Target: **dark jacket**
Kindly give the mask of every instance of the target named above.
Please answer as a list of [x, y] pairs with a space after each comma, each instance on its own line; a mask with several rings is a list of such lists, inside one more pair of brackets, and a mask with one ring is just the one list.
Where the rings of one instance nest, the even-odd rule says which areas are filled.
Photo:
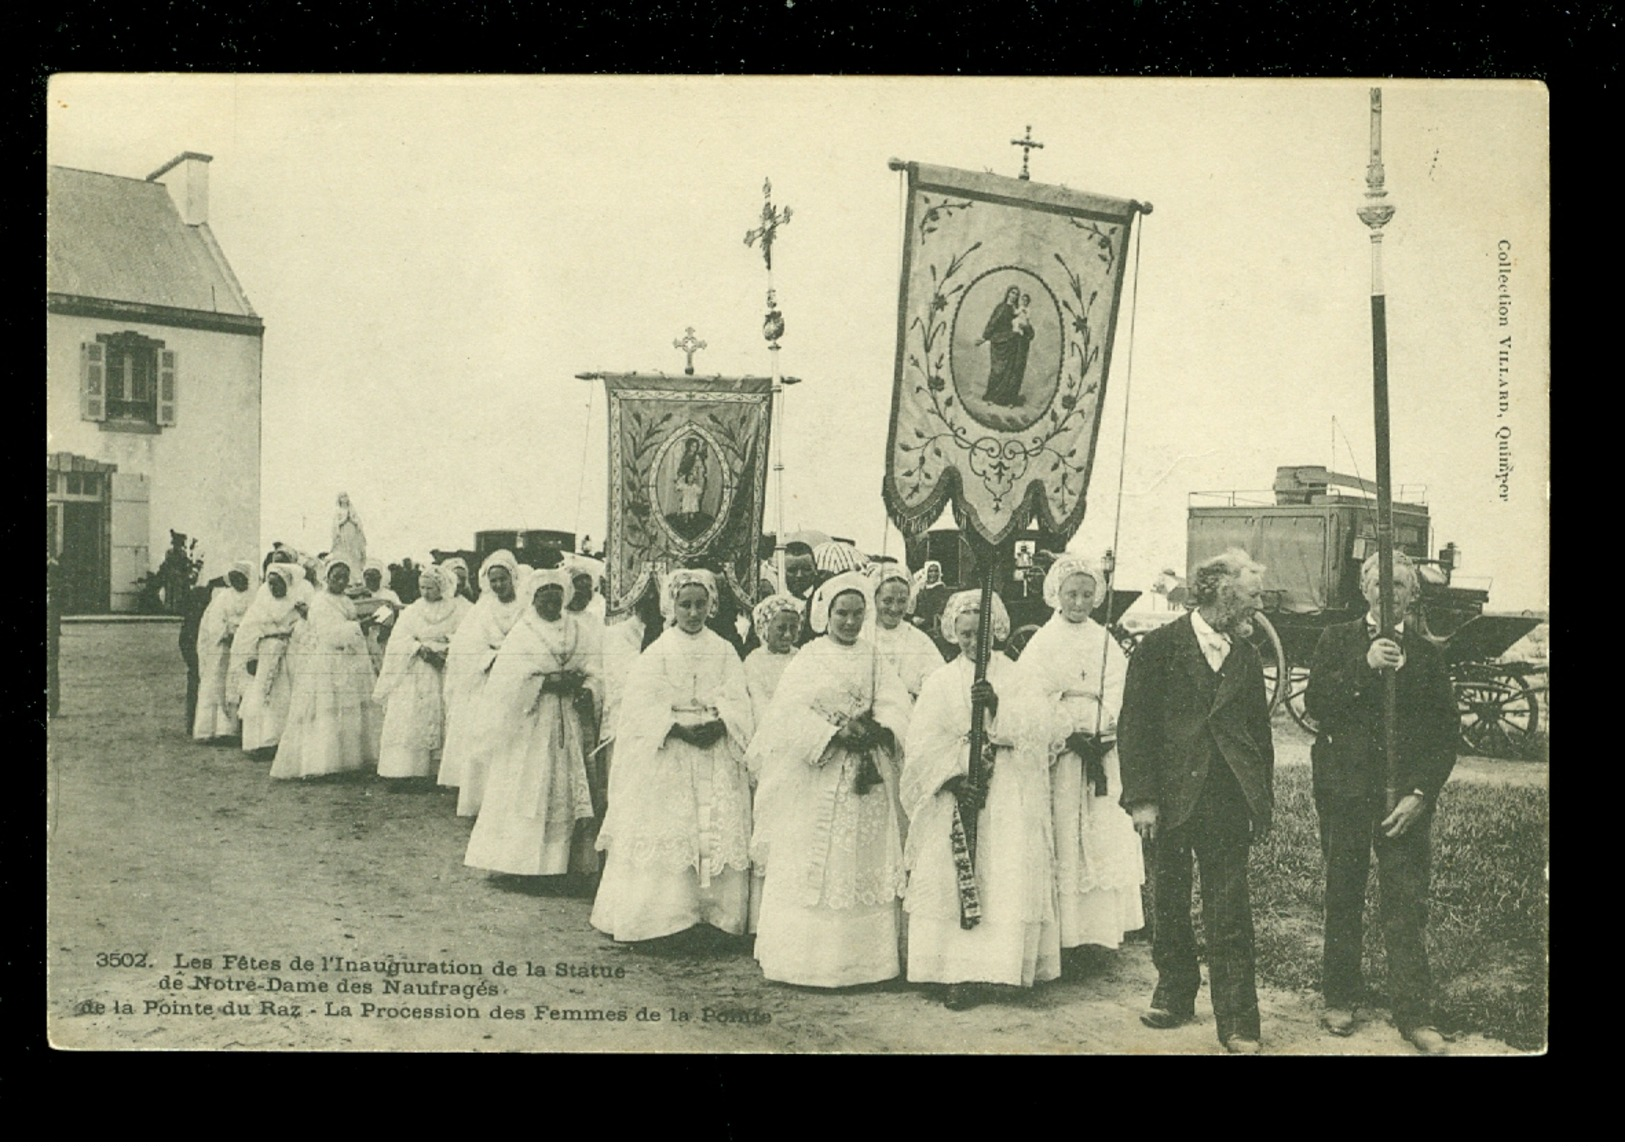
[[1194, 812], [1211, 766], [1229, 766], [1247, 800], [1255, 833], [1267, 832], [1273, 812], [1273, 752], [1268, 703], [1260, 659], [1255, 649], [1244, 640], [1232, 639], [1230, 654], [1216, 675], [1207, 664], [1188, 615], [1146, 635], [1129, 660], [1122, 708], [1118, 724], [1118, 746], [1123, 782], [1122, 804], [1127, 808], [1146, 803], [1159, 805], [1159, 828], [1176, 828]]
[[[1364, 617], [1356, 621], [1332, 626], [1323, 632], [1312, 657], [1305, 701], [1309, 716], [1318, 722], [1319, 730], [1312, 754], [1315, 791], [1336, 796], [1376, 795], [1385, 789], [1383, 734], [1383, 688], [1380, 674], [1365, 662], [1371, 639]], [[1431, 806], [1456, 763], [1459, 718], [1448, 674], [1441, 651], [1407, 624], [1401, 642], [1406, 660], [1397, 675], [1397, 716], [1396, 739], [1400, 760], [1398, 789], [1403, 794], [1420, 788]]]

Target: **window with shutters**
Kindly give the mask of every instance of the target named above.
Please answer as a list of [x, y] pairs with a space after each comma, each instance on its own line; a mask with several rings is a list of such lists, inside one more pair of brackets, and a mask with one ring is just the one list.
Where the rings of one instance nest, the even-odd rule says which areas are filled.
[[107, 429], [128, 429], [151, 432], [161, 426], [175, 424], [177, 400], [177, 352], [164, 348], [164, 343], [129, 330], [118, 334], [98, 335], [96, 341], [84, 345], [83, 417], [102, 422]]

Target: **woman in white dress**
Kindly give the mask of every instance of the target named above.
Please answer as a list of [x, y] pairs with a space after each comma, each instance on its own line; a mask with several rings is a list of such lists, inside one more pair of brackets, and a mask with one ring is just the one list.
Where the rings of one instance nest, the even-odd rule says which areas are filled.
[[[765, 726], [767, 714], [780, 679], [798, 651], [795, 642], [800, 631], [802, 602], [788, 594], [774, 593], [764, 597], [754, 606], [751, 615], [752, 623], [760, 644], [745, 657], [744, 666], [755, 726], [758, 730]], [[753, 870], [749, 930], [753, 935], [757, 932], [763, 886], [763, 873]]]
[[289, 642], [313, 595], [300, 566], [290, 563], [273, 563], [236, 631], [231, 650], [231, 675], [238, 681], [241, 694], [242, 748], [246, 753], [257, 756], [276, 748], [287, 718], [292, 691], [292, 678], [288, 662]]
[[431, 565], [419, 573], [420, 598], [401, 613], [383, 657], [383, 665], [373, 694], [376, 701], [386, 706], [381, 735], [378, 774], [391, 780], [426, 779], [435, 776], [444, 741], [443, 673], [451, 639], [470, 607], [467, 601], [455, 595], [455, 576]]
[[746, 928], [749, 890], [750, 791], [744, 756], [753, 730], [743, 669], [734, 649], [705, 625], [717, 603], [715, 575], [704, 569], [679, 569], [668, 575], [661, 604], [669, 626], [636, 660], [623, 690], [606, 818], [597, 845], [607, 856], [590, 924], [620, 941], [648, 940], [681, 933], [701, 923], [735, 936]]
[[605, 692], [605, 629], [603, 603], [597, 591], [599, 562], [577, 554], [569, 554], [562, 565], [567, 579], [565, 610], [583, 630], [589, 648], [587, 670], [593, 678], [592, 690], [597, 707], [586, 733], [592, 740], [587, 745], [586, 769], [594, 814], [591, 819], [578, 824], [569, 866], [571, 871], [586, 876], [596, 874], [600, 867], [596, 841], [607, 806], [607, 757], [597, 750], [601, 732]]
[[484, 698], [497, 652], [527, 606], [518, 594], [519, 565], [509, 550], [498, 550], [485, 559], [479, 574], [481, 595], [459, 626], [450, 644], [445, 673], [446, 741], [436, 782], [442, 787], [460, 788], [457, 810], [458, 816], [477, 816], [483, 794], [488, 759], [487, 746], [497, 731], [486, 713]]
[[1052, 772], [1053, 811], [1062, 948], [1071, 953], [1085, 947], [1117, 949], [1126, 933], [1144, 926], [1141, 887], [1145, 879], [1141, 843], [1128, 813], [1121, 806], [1122, 782], [1115, 742], [1127, 661], [1115, 639], [1089, 616], [1104, 595], [1105, 581], [1099, 566], [1080, 555], [1064, 554], [1049, 568], [1044, 585], [1045, 600], [1055, 612], [1024, 648], [1020, 662], [1054, 709], [1065, 714], [1066, 744], [1056, 757]]
[[[960, 655], [929, 677], [913, 713], [901, 793], [911, 821], [908, 843], [908, 980], [948, 986], [946, 1006], [959, 1011], [983, 1001], [991, 984], [1027, 987], [1060, 977], [1060, 948], [1053, 886], [1049, 772], [1053, 743], [1062, 728], [1018, 665], [998, 651], [989, 656], [986, 680], [974, 683], [980, 591], [970, 590], [951, 596], [941, 616], [942, 633], [961, 647]], [[982, 805], [977, 820], [974, 875], [981, 918], [972, 928], [963, 927], [959, 880], [969, 857], [956, 797], [967, 787], [973, 698], [981, 696], [987, 709], [984, 726], [992, 766], [981, 791], [968, 794]], [[1009, 636], [1009, 617], [996, 595], [991, 630], [996, 644]]]
[[869, 574], [873, 588], [875, 608], [872, 621], [865, 625], [864, 636], [874, 643], [882, 658], [892, 666], [908, 691], [911, 701], [919, 696], [925, 679], [944, 664], [943, 655], [931, 637], [905, 619], [914, 612], [916, 597], [912, 576], [901, 562], [882, 562], [872, 567]]
[[379, 736], [373, 722], [372, 694], [376, 679], [352, 601], [346, 596], [351, 570], [343, 559], [328, 559], [319, 571], [323, 587], [310, 602], [306, 619], [297, 627], [288, 655], [294, 664], [294, 681], [288, 717], [270, 773], [272, 779], [299, 779], [363, 770], [375, 764]]
[[231, 652], [235, 634], [254, 597], [251, 589], [254, 562], [236, 562], [227, 576], [227, 586], [215, 590], [200, 622], [197, 640], [197, 649], [200, 679], [198, 700], [193, 729], [193, 740], [206, 741], [236, 737], [240, 730], [238, 715], [240, 684], [230, 670]]
[[597, 626], [564, 606], [571, 589], [567, 569], [531, 571], [519, 593], [527, 606], [494, 660], [485, 703], [505, 733], [492, 754], [487, 789], [465, 856], [465, 865], [504, 874], [527, 876], [563, 875], [568, 871], [578, 824], [595, 816], [586, 771], [587, 755], [595, 745], [599, 709], [601, 644]]
[[902, 831], [897, 802], [897, 762], [909, 722], [909, 695], [894, 671], [860, 635], [870, 604], [870, 581], [855, 571], [836, 575], [816, 590], [809, 610], [812, 629], [825, 635], [803, 647], [782, 675], [765, 723], [751, 747], [752, 770], [759, 778], [752, 856], [765, 876], [755, 953], [768, 980], [820, 987], [840, 987], [891, 980], [900, 974], [898, 946], [900, 900], [903, 890]]

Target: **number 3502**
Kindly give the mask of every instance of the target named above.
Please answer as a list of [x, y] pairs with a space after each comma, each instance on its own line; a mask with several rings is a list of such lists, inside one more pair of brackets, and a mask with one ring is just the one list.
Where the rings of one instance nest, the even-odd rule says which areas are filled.
[[147, 953], [142, 953], [103, 952], [96, 955], [96, 967], [129, 968], [143, 968], [147, 966]]

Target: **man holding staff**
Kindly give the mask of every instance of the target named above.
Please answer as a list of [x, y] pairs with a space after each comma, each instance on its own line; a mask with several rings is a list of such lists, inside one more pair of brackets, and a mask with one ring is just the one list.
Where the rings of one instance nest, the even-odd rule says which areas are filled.
[[[1447, 1045], [1429, 1016], [1430, 975], [1424, 937], [1433, 808], [1455, 763], [1459, 716], [1441, 651], [1402, 620], [1418, 591], [1417, 573], [1409, 557], [1394, 553], [1392, 587], [1397, 640], [1380, 636], [1381, 579], [1377, 554], [1367, 557], [1361, 572], [1362, 592], [1371, 608], [1365, 618], [1326, 629], [1312, 657], [1306, 707], [1320, 728], [1312, 752], [1313, 789], [1326, 868], [1323, 1026], [1336, 1036], [1355, 1030], [1355, 1007], [1362, 997], [1363, 915], [1371, 855], [1375, 851], [1393, 1019], [1400, 1032], [1424, 1054], [1444, 1054]], [[1382, 675], [1396, 673], [1397, 801], [1390, 807], [1386, 794]]]

